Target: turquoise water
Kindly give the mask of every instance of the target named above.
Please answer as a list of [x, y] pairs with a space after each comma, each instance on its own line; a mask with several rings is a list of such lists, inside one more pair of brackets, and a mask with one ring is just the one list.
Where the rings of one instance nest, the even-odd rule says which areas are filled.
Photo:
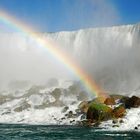
[[132, 140], [130, 139], [136, 140], [140, 140], [140, 132], [135, 131], [127, 132], [117, 132], [105, 131], [101, 129], [97, 128], [88, 127], [70, 126], [53, 126], [35, 125], [23, 125], [17, 124], [19, 125], [13, 124], [0, 124], [0, 140]]

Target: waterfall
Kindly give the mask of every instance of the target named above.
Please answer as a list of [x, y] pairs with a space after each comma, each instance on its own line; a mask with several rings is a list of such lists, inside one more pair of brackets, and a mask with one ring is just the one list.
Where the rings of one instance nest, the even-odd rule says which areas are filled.
[[[41, 33], [41, 37], [44, 39], [49, 38], [57, 44], [57, 47], [63, 48], [84, 71], [86, 71], [101, 87], [107, 91], [116, 92], [131, 92], [139, 89], [140, 85], [140, 54], [139, 56], [140, 48], [140, 24], [136, 24], [132, 25], [127, 25], [110, 27], [100, 28], [95, 28], [83, 29], [76, 31], [65, 31], [53, 33]], [[20, 33], [0, 33], [0, 63], [1, 67], [0, 78], [1, 76], [0, 83], [2, 86], [6, 81], [19, 80], [27, 80], [40, 83], [44, 81], [49, 78], [56, 77], [65, 79], [69, 79], [72, 75], [65, 67], [65, 66], [49, 56], [45, 49], [40, 49], [30, 38], [25, 36]]]
[[59, 44], [65, 48], [65, 50], [69, 51], [70, 53], [81, 67], [94, 78], [97, 83], [103, 88], [107, 91], [118, 92], [131, 92], [138, 89], [140, 85], [140, 54], [139, 56], [140, 48], [140, 24], [133, 24], [135, 25], [114, 26], [114, 27], [86, 29], [81, 30], [77, 31], [67, 32], [63, 32], [48, 34], [49, 37]]

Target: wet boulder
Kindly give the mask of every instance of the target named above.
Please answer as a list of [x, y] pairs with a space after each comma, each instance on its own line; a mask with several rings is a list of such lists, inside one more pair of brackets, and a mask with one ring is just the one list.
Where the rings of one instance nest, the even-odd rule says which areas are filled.
[[90, 105], [94, 103], [96, 104], [100, 104], [104, 103], [105, 99], [104, 97], [99, 97], [95, 98], [91, 101], [84, 101], [80, 103], [78, 107], [81, 111], [81, 112], [86, 113], [87, 113], [88, 110]]
[[71, 111], [69, 111], [68, 116], [68, 118], [72, 118], [73, 116], [73, 112]]
[[82, 102], [78, 105], [78, 109], [80, 109], [82, 113], [87, 113], [89, 106], [89, 102], [88, 101], [84, 101]]
[[126, 102], [130, 99], [129, 98], [128, 96], [124, 96], [124, 97], [120, 99], [119, 103], [123, 104], [125, 107]]
[[139, 107], [140, 105], [140, 98], [136, 96], [131, 96], [133, 97], [129, 98], [125, 101], [125, 107], [128, 108], [135, 107]]
[[94, 103], [92, 102], [97, 103], [104, 103], [106, 99], [105, 97], [98, 97], [94, 99], [90, 102]]
[[104, 104], [109, 105], [115, 105], [116, 103], [114, 98], [113, 97], [109, 97], [105, 99], [107, 100], [104, 101]]
[[108, 120], [112, 118], [112, 108], [111, 108], [108, 106], [102, 103], [96, 103], [92, 102], [91, 104], [90, 102], [89, 108], [87, 112], [87, 116], [86, 117], [88, 120], [92, 120], [94, 122], [98, 122]]
[[119, 106], [113, 109], [112, 114], [114, 119], [115, 118], [121, 118], [125, 115], [126, 111], [124, 106], [122, 105]]
[[70, 118], [75, 118], [76, 116], [77, 115], [72, 112], [74, 111], [69, 111], [66, 115], [65, 113], [65, 117]]
[[60, 100], [59, 99], [61, 95], [61, 89], [60, 88], [55, 88], [52, 92], [51, 94], [56, 100]]
[[113, 94], [109, 96], [112, 98], [114, 98], [114, 100], [120, 100], [125, 97], [127, 96], [117, 94]]
[[25, 100], [20, 106], [15, 108], [14, 111], [16, 112], [20, 112], [27, 109], [31, 107], [30, 103], [29, 105]]
[[70, 108], [67, 106], [65, 106], [62, 111], [62, 113], [64, 113]]
[[12, 98], [12, 96], [0, 95], [0, 105], [4, 104], [6, 102], [11, 100]]
[[130, 98], [127, 96], [116, 94], [114, 95], [109, 95], [111, 96], [109, 97], [114, 99], [116, 103], [125, 103], [126, 100]]
[[59, 100], [55, 100], [57, 101], [52, 102], [47, 105], [47, 107], [63, 107], [65, 104], [64, 105], [63, 101]]
[[113, 124], [117, 124], [118, 122], [118, 120], [117, 119], [113, 119], [112, 122]]
[[91, 120], [83, 120], [79, 122], [78, 121], [78, 125], [85, 126], [93, 126], [93, 121]]

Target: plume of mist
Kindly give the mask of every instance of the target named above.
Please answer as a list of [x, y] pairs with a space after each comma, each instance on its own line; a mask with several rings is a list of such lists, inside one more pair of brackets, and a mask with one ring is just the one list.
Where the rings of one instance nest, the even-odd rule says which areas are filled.
[[[0, 33], [0, 85], [1, 87], [10, 82], [15, 81], [29, 81], [33, 83], [34, 84], [44, 84], [48, 79], [53, 77], [58, 78], [64, 79], [65, 76], [68, 70], [65, 66], [58, 61], [57, 58], [51, 56], [49, 52], [47, 51], [45, 47], [44, 48], [36, 44], [30, 37], [26, 37], [20, 33]], [[42, 37], [43, 39], [43, 34]], [[63, 70], [63, 75], [62, 73]]]
[[140, 61], [139, 53], [138, 53], [140, 49], [139, 43], [139, 39], [140, 24], [134, 25], [120, 26], [104, 28], [100, 28], [81, 30], [74, 32], [68, 33], [70, 32], [65, 32], [53, 34], [52, 38], [56, 41], [67, 50], [71, 48], [70, 52], [74, 59], [82, 68], [86, 72], [91, 76], [93, 77], [97, 84], [107, 91], [111, 92], [125, 92], [125, 93], [134, 91], [134, 90], [138, 89], [140, 81], [139, 82], [140, 76], [139, 72], [140, 70], [139, 60]]

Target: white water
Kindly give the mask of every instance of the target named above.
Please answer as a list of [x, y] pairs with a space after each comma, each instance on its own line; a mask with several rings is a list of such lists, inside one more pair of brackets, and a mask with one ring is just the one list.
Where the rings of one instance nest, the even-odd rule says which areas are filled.
[[[99, 126], [110, 130], [124, 131], [133, 130], [134, 130], [136, 126], [140, 132], [140, 106], [139, 108], [135, 108], [128, 110], [127, 111], [126, 116], [122, 119], [118, 119], [118, 124], [117, 122], [117, 124], [113, 124], [112, 121], [112, 120], [104, 122]], [[122, 120], [123, 120], [123, 123], [120, 123], [119, 121]], [[119, 126], [116, 127], [112, 127], [116, 125], [117, 125]]]
[[[67, 82], [61, 81], [59, 81], [57, 86], [53, 86], [48, 87], [42, 86], [34, 86], [30, 88], [25, 90], [21, 90], [11, 91], [12, 92], [5, 91], [1, 92], [0, 101], [0, 123], [19, 123], [40, 124], [74, 124], [79, 120], [81, 115], [75, 117], [71, 117], [67, 118], [65, 115], [69, 113], [69, 111], [72, 111], [74, 115], [76, 110], [81, 100], [88, 100], [85, 93], [81, 93], [80, 86], [79, 88], [78, 83], [73, 85], [71, 81]], [[68, 107], [67, 111], [63, 111], [65, 107]], [[70, 121], [74, 121], [72, 120], [76, 120], [72, 123], [70, 123]], [[65, 116], [65, 119], [61, 119], [64, 118]], [[83, 95], [82, 97], [80, 96]]]
[[[87, 93], [78, 85], [80, 89], [74, 88], [69, 88], [74, 78], [75, 81], [75, 75], [67, 68], [48, 53], [45, 48], [41, 48], [30, 38], [19, 33], [0, 33], [0, 86], [1, 90], [0, 107], [0, 122], [13, 123], [30, 123], [53, 124], [69, 124], [72, 119], [61, 120], [66, 113], [62, 113], [62, 111], [65, 106], [69, 106], [69, 110], [74, 112], [80, 101], [86, 98], [80, 99], [81, 92], [85, 92], [82, 96], [87, 95]], [[58, 45], [53, 47], [62, 47], [88, 74], [92, 76], [97, 83], [104, 89], [109, 92], [140, 96], [140, 54], [139, 56], [140, 48], [140, 24], [135, 25], [131, 25], [114, 27], [102, 28], [87, 29], [69, 32], [47, 33], [40, 34], [43, 39], [51, 39]], [[133, 128], [139, 121], [139, 116], [140, 108], [130, 110], [126, 118], [125, 128]], [[51, 94], [55, 88], [59, 88], [61, 92], [59, 106], [54, 105], [56, 100]], [[24, 106], [26, 107], [19, 111], [15, 111], [15, 109]], [[49, 79], [54, 77], [61, 80], [52, 79], [48, 82]], [[75, 120], [79, 120], [80, 116], [73, 119]], [[36, 86], [32, 87], [32, 85], [42, 85], [40, 86]], [[130, 117], [135, 118], [131, 121]], [[123, 124], [120, 128], [124, 128]]]
[[140, 80], [139, 82], [140, 76], [140, 54], [139, 56], [140, 48], [140, 24], [135, 24], [137, 25], [131, 25], [114, 27], [104, 28], [99, 28], [82, 30], [71, 32], [62, 32], [49, 35], [47, 35], [51, 37], [67, 50], [72, 54], [75, 59], [86, 72], [93, 76], [96, 82], [103, 88], [108, 91], [121, 92], [127, 92], [127, 94], [139, 88]]
[[[130, 93], [140, 88], [140, 73], [139, 75], [140, 68], [140, 54], [139, 56], [140, 48], [140, 24], [136, 24], [134, 25], [119, 26], [117, 27], [99, 28], [87, 29], [76, 31], [69, 32], [47, 33], [42, 33], [42, 39], [50, 39], [54, 41], [57, 45], [53, 47], [59, 47], [64, 49], [74, 60], [79, 65], [90, 75], [91, 75], [98, 84], [107, 91]], [[1, 87], [8, 83], [12, 81], [17, 80], [29, 81], [33, 83], [45, 83], [48, 78], [56, 77], [60, 79], [75, 79], [75, 77], [67, 67], [65, 67], [65, 64], [61, 64], [57, 59], [51, 56], [49, 52], [45, 48], [41, 47], [35, 43], [32, 39], [19, 33], [0, 33], [0, 62], [1, 68], [0, 77], [0, 83]]]

